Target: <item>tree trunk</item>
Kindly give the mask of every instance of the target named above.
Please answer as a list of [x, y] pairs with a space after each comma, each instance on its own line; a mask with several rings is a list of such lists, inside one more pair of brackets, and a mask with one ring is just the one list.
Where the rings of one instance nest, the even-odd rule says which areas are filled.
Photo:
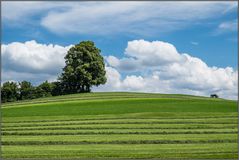
[[90, 86], [88, 84], [86, 87], [86, 92], [90, 92]]

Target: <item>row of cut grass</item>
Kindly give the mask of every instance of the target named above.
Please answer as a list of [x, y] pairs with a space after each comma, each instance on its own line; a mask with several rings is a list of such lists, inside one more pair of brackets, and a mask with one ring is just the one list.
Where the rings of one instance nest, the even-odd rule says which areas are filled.
[[71, 132], [67, 131], [69, 132], [2, 132], [2, 134], [3, 136], [8, 135], [17, 135], [30, 136], [49, 135], [87, 135], [99, 135], [97, 134], [104, 135], [108, 135], [117, 134], [117, 135], [121, 134], [125, 135], [132, 134], [136, 135], [138, 134], [143, 135], [147, 134], [151, 135], [158, 134], [156, 135], [175, 134], [234, 134], [232, 133], [236, 134], [239, 132], [237, 131], [220, 131], [222, 132], [214, 131], [172, 131], [174, 132], [166, 131], [155, 131], [151, 132], [141, 131], [104, 131], [93, 131], [75, 132]]
[[21, 123], [22, 122], [24, 123], [25, 121], [29, 122], [56, 121], [61, 121], [82, 120], [95, 120], [100, 119], [98, 120], [105, 119], [128, 119], [130, 118], [135, 119], [133, 118], [140, 119], [191, 119], [195, 119], [220, 118], [238, 118], [237, 112], [229, 112], [225, 113], [221, 112], [178, 112], [150, 112], [150, 110], [146, 111], [148, 112], [133, 113], [115, 114], [107, 114], [91, 115], [85, 114], [87, 115], [79, 115], [81, 116], [73, 115], [53, 116], [54, 115], [48, 116], [31, 116], [17, 117], [19, 116], [13, 117], [2, 117], [2, 123], [13, 123], [17, 122]]
[[111, 134], [156, 134], [160, 135], [171, 134], [226, 134], [235, 133], [235, 134], [238, 132], [237, 129], [229, 129], [217, 130], [213, 129], [209, 130], [181, 130], [177, 129], [179, 130], [82, 130], [58, 130], [54, 131], [50, 130], [34, 131], [4, 131], [3, 130], [2, 135], [33, 135], [31, 136], [38, 135], [83, 135], [102, 134], [106, 135]]
[[41, 124], [28, 124], [10, 125], [5, 125], [1, 126], [4, 128], [8, 128], [15, 127], [13, 128], [24, 127], [35, 127], [36, 125], [39, 126], [60, 126], [77, 125], [98, 125], [111, 124], [115, 125], [130, 124], [142, 124], [146, 125], [157, 124], [233, 124], [237, 125], [237, 121], [233, 122], [220, 122], [202, 121], [204, 122], [196, 121], [188, 121], [190, 122], [182, 121], [177, 121], [173, 122], [165, 121], [166, 122], [160, 121], [162, 122], [158, 121], [144, 121], [138, 122], [140, 121], [130, 122], [120, 122], [114, 121], [116, 122], [78, 122], [60, 123], [53, 123], [47, 124], [49, 123]]
[[232, 117], [230, 118], [226, 117], [228, 118], [211, 118], [185, 119], [178, 119], [180, 118], [174, 119], [152, 119], [154, 118], [148, 119], [135, 118], [115, 119], [106, 119], [82, 120], [72, 120], [52, 121], [44, 121], [40, 122], [36, 121], [32, 122], [21, 122], [3, 123], [2, 127], [14, 126], [23, 125], [53, 125], [60, 124], [58, 125], [75, 124], [97, 124], [114, 123], [118, 123], [116, 124], [123, 123], [139, 123], [143, 122], [148, 123], [190, 123], [209, 123], [207, 124], [214, 123], [226, 123], [233, 124], [237, 123], [237, 118]]
[[0, 130], [5, 131], [42, 131], [46, 130], [50, 131], [55, 130], [56, 132], [59, 130], [128, 130], [126, 129], [133, 130], [175, 130], [200, 130], [198, 129], [203, 130], [226, 130], [228, 129], [235, 130], [233, 129], [237, 130], [237, 125], [232, 125], [214, 126], [215, 125], [207, 126], [209, 125], [203, 126], [175, 126], [165, 127], [160, 125], [160, 126], [118, 126], [111, 125], [109, 126], [96, 126], [98, 125], [90, 126], [80, 126], [76, 125], [78, 126], [58, 126], [54, 127], [50, 126], [42, 127], [35, 127], [9, 128], [3, 128]]
[[210, 158], [218, 159], [228, 157], [226, 159], [237, 158], [237, 143], [211, 143], [207, 144], [148, 144], [140, 145], [136, 144], [128, 145], [110, 145], [112, 144], [98, 145], [58, 145], [54, 146], [50, 145], [38, 146], [3, 146], [3, 157], [10, 158], [30, 158], [34, 157], [50, 159], [61, 159], [63, 158], [68, 159], [79, 158], [77, 157], [86, 158], [104, 158], [102, 159], [113, 157], [118, 159], [121, 158], [164, 158], [168, 159], [173, 158], [187, 158], [191, 159], [200, 157], [205, 159]]
[[217, 139], [222, 140], [224, 139], [237, 140], [237, 134], [197, 134], [199, 135], [191, 134], [181, 134], [173, 135], [175, 134], [161, 135], [136, 135], [138, 136], [131, 135], [127, 135], [127, 134], [123, 136], [115, 135], [77, 135], [73, 136], [67, 135], [50, 136], [43, 135], [45, 136], [6, 136], [2, 137], [3, 142], [4, 141], [10, 141], [14, 140], [15, 142], [18, 141], [39, 141], [37, 142], [44, 141], [88, 141], [92, 142], [109, 141], [115, 141], [120, 140], [124, 141], [131, 140], [208, 140]]
[[126, 144], [130, 145], [128, 144], [196, 144], [215, 143], [236, 143], [237, 141], [238, 140], [224, 139], [223, 140], [217, 139], [211, 139], [209, 140], [129, 140], [123, 141], [119, 140], [113, 141], [4, 141], [3, 140], [2, 145], [76, 145], [95, 144], [122, 144], [122, 145]]
[[158, 117], [153, 118], [133, 117], [134, 118], [130, 117], [108, 118], [89, 118], [67, 119], [58, 119], [40, 120], [26, 120], [18, 121], [20, 120], [8, 121], [3, 121], [2, 124], [6, 124], [21, 123], [40, 123], [61, 122], [78, 121], [91, 121], [95, 120], [99, 121], [104, 120], [196, 120], [208, 120], [215, 119], [213, 120], [228, 119], [236, 119], [239, 117], [237, 116], [220, 116], [202, 117], [197, 117], [193, 116], [195, 117]]
[[15, 127], [3, 128], [2, 131], [10, 131], [29, 130], [74, 130], [82, 130], [89, 129], [87, 130], [104, 129], [232, 129], [237, 128], [238, 125], [236, 124], [169, 124], [171, 125], [165, 124], [152, 124], [148, 125], [142, 124], [123, 124], [117, 125], [113, 124], [101, 125], [97, 125], [93, 124], [95, 125], [72, 125], [52, 126], [47, 126], [41, 127], [43, 126], [22, 127]]

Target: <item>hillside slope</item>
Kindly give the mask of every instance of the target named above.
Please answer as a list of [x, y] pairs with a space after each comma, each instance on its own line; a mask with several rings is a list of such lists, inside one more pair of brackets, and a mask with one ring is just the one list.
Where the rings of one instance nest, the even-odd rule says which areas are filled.
[[109, 92], [105, 93], [91, 93], [70, 95], [37, 99], [12, 103], [7, 103], [2, 106], [2, 131], [3, 157], [11, 159], [16, 158], [44, 158], [48, 159], [71, 158], [144, 158], [158, 158], [215, 159], [237, 159], [237, 126], [237, 105], [236, 101], [184, 95], [176, 95], [118, 92]]

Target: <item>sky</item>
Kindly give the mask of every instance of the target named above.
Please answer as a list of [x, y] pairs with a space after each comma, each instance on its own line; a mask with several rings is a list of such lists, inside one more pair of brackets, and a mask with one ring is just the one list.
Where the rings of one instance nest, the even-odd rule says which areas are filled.
[[122, 91], [189, 94], [207, 96], [211, 94], [218, 94], [220, 98], [237, 99], [238, 49], [238, 33], [237, 2], [204, 2], [200, 1], [186, 2], [148, 2], [144, 1], [138, 2], [129, 1], [107, 2], [35, 2], [25, 1], [23, 2], [2, 2], [2, 43], [1, 47], [2, 57], [2, 82], [27, 80], [37, 85], [46, 80], [55, 81], [62, 71], [65, 64], [64, 57], [70, 47], [84, 40], [94, 41], [95, 45], [102, 50], [101, 54], [105, 58], [107, 83], [98, 87], [93, 87], [93, 91]]

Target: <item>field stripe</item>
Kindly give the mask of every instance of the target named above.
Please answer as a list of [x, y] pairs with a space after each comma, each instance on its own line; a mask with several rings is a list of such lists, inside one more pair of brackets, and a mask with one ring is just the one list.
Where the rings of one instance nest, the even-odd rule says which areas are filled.
[[231, 119], [236, 120], [239, 118], [236, 116], [224, 116], [226, 117], [218, 116], [213, 116], [209, 117], [181, 117], [173, 118], [175, 117], [169, 118], [164, 118], [166, 117], [160, 118], [127, 118], [126, 117], [120, 118], [90, 118], [66, 119], [60, 119], [38, 120], [32, 120], [14, 121], [2, 121], [2, 124], [7, 124], [18, 123], [31, 123], [48, 122], [61, 122], [78, 121], [86, 121], [95, 120], [99, 121], [104, 120], [201, 120], [222, 119]]
[[201, 143], [199, 144], [212, 143], [235, 143], [238, 141], [236, 140], [228, 139], [224, 139], [222, 140], [218, 139], [216, 140], [132, 140], [122, 141], [118, 140], [114, 141], [2, 141], [2, 145], [72, 145], [91, 144], [196, 144]]
[[238, 133], [237, 131], [233, 131], [225, 132], [227, 131], [222, 132], [212, 131], [190, 131], [174, 132], [176, 131], [171, 132], [167, 131], [159, 132], [141, 132], [137, 131], [125, 132], [111, 132], [101, 131], [98, 131], [94, 132], [58, 132], [60, 133], [55, 132], [51, 133], [51, 132], [34, 132], [26, 133], [22, 132], [24, 133], [14, 132], [2, 132], [2, 135], [12, 135], [27, 136], [27, 135], [31, 136], [48, 135], [96, 135], [101, 134], [105, 135], [120, 134], [143, 134], [141, 135], [150, 134], [166, 135], [171, 134], [229, 134]]
[[123, 124], [237, 124], [237, 122], [183, 122], [177, 121], [179, 122], [80, 122], [64, 123], [42, 124], [29, 124], [9, 125], [2, 125], [3, 128], [18, 127], [33, 127], [37, 125], [38, 126], [53, 126], [70, 125], [81, 125], [98, 124], [120, 124], [118, 125]]
[[120, 159], [118, 160], [147, 159], [188, 159], [192, 160], [205, 159], [237, 159], [237, 143], [208, 143], [204, 144], [142, 144], [130, 144], [126, 145], [122, 144], [95, 144], [83, 145], [17, 145], [11, 146], [7, 145], [2, 147], [4, 160], [21, 160], [60, 160], [67, 160], [69, 159], [73, 160], [96, 159], [95, 156], [102, 160], [104, 159], [111, 160], [110, 156], [113, 160]]
[[[160, 153], [162, 154], [157, 153], [154, 159], [163, 160], [175, 159], [175, 157], [177, 157], [176, 159], [183, 159], [198, 160], [198, 157], [202, 157], [200, 159], [205, 158], [203, 159], [207, 159], [212, 156], [214, 158], [209, 158], [214, 160], [216, 159], [229, 160], [233, 160], [237, 159], [237, 152], [201, 152], [199, 153], [181, 152], [179, 153]], [[7, 154], [3, 154], [4, 160], [13, 160], [13, 158], [8, 158], [10, 157], [14, 157], [11, 155], [16, 155], [14, 159], [15, 160], [62, 160], [69, 160], [70, 159], [69, 158], [65, 158], [70, 156], [66, 153], [61, 155], [57, 154], [43, 155], [45, 154], [26, 154], [25, 153], [24, 158], [17, 158], [19, 154], [20, 153], [12, 152], [11, 152]], [[111, 158], [114, 157], [112, 154], [108, 157], [100, 154], [97, 154], [97, 159], [100, 160], [106, 159], [109, 160], [134, 160], [139, 159], [139, 157], [135, 157], [125, 158], [124, 156], [120, 157], [116, 154], [116, 156], [114, 156], [118, 158]], [[93, 159], [83, 156], [83, 157], [78, 153], [76, 152], [70, 154], [76, 155], [82, 160], [86, 160]], [[145, 157], [145, 154], [141, 154], [137, 153], [139, 154], [135, 154], [132, 156], [139, 156], [141, 157], [140, 160], [147, 159], [149, 158]], [[74, 158], [75, 156], [72, 159], [71, 157], [70, 160], [80, 160], [79, 159], [79, 158]], [[163, 156], [165, 158], [158, 158], [156, 157], [161, 157]], [[150, 159], [152, 159], [152, 155], [150, 155]], [[37, 156], [38, 158], [32, 158]], [[222, 156], [227, 158], [221, 158]], [[171, 158], [172, 156], [173, 154], [173, 158]], [[50, 156], [51, 158], [48, 157]], [[214, 157], [217, 156], [216, 158]], [[38, 157], [43, 157], [41, 158]]]
[[103, 127], [94, 127], [96, 126], [88, 127], [68, 127], [62, 126], [54, 127], [49, 126], [43, 127], [33, 127], [25, 128], [21, 127], [15, 128], [3, 128], [0, 130], [5, 131], [13, 131], [30, 130], [87, 130], [104, 129], [237, 129], [237, 125], [233, 125], [235, 126], [221, 126], [217, 127], [207, 126], [193, 126], [189, 127], [185, 126], [171, 127], [162, 127], [158, 126], [146, 127], [136, 127], [132, 126], [124, 127], [115, 126]]

